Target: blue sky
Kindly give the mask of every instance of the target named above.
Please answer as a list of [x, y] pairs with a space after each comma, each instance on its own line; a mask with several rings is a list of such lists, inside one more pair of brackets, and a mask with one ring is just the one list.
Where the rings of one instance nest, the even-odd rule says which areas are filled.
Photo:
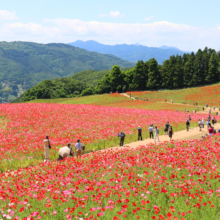
[[16, 40], [27, 41], [32, 41], [41, 43], [58, 42], [66, 43], [78, 40], [94, 40], [106, 44], [118, 44], [125, 43], [130, 44], [137, 43], [148, 46], [153, 46], [157, 47], [162, 45], [175, 46], [183, 50], [190, 51], [195, 51], [199, 48], [210, 47], [220, 51], [220, 17], [219, 15], [220, 1], [214, 0], [207, 1], [191, 0], [177, 0], [153, 0], [155, 1], [141, 0], [130, 1], [128, 0], [115, 0], [107, 1], [95, 0], [91, 1], [87, 0], [36, 0], [7, 0], [0, 3], [0, 41], [12, 41]]

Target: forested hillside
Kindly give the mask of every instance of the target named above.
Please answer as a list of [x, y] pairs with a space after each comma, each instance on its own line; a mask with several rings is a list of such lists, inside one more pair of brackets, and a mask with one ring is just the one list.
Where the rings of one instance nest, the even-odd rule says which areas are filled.
[[212, 84], [220, 81], [220, 53], [206, 47], [203, 51], [199, 49], [196, 54], [192, 53], [181, 56], [171, 56], [169, 60], [164, 61], [163, 65], [158, 65], [157, 61], [153, 58], [146, 62], [140, 61], [137, 62], [134, 68], [122, 69], [117, 65], [113, 66], [111, 71], [106, 70], [101, 72], [97, 71], [84, 71], [67, 78], [43, 81], [31, 89], [27, 90], [21, 100], [26, 101], [43, 98], [60, 98], [71, 97], [94, 94], [99, 94], [120, 91], [118, 92], [133, 91], [137, 91], [165, 89], [174, 89]]
[[43, 80], [64, 77], [78, 72], [84, 70], [100, 70], [111, 69], [113, 65], [119, 65], [122, 67], [131, 67], [135, 65], [131, 62], [125, 61], [113, 55], [105, 55], [94, 52], [91, 52], [65, 44], [40, 44], [28, 42], [0, 42], [0, 97], [3, 97], [5, 101], [10, 101], [25, 90], [32, 87], [34, 85]]
[[125, 72], [121, 71], [117, 66], [113, 67], [113, 68], [110, 74], [106, 74], [103, 78], [98, 84], [96, 90], [97, 93], [103, 93], [111, 91], [132, 91], [137, 90], [142, 91], [146, 90], [169, 89], [181, 88], [188, 87], [204, 85], [215, 83], [220, 81], [220, 71], [219, 67], [220, 57], [220, 53], [212, 49], [205, 48], [204, 51], [200, 50], [195, 54], [193, 53], [189, 54], [185, 54], [182, 56], [171, 56], [169, 60], [164, 60], [163, 65], [159, 65], [155, 59], [151, 59], [145, 62], [141, 61], [138, 61], [135, 67], [131, 70]]

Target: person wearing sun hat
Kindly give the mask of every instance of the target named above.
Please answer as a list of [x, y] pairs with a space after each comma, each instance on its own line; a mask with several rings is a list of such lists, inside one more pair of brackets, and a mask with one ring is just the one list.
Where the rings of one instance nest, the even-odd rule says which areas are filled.
[[142, 140], [142, 129], [139, 125], [137, 129], [138, 131], [138, 140]]

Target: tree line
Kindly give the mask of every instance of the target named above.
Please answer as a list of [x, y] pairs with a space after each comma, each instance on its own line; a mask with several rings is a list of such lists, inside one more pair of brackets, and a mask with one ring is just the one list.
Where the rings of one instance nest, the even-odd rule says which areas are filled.
[[182, 56], [177, 55], [175, 56], [171, 56], [170, 59], [164, 61], [162, 65], [158, 65], [157, 61], [153, 58], [146, 62], [140, 61], [137, 62], [134, 68], [129, 70], [125, 72], [120, 70], [119, 66], [113, 66], [111, 72], [106, 74], [98, 83], [96, 87], [96, 93], [105, 93], [119, 91], [117, 92], [128, 91], [138, 91], [164, 89], [174, 89], [187, 87], [198, 86], [215, 83], [220, 81], [220, 52], [217, 52], [213, 49], [208, 49], [207, 47], [202, 51], [200, 48], [195, 55], [194, 51], [190, 54], [185, 54]]
[[[134, 68], [122, 69], [116, 65], [112, 67], [111, 71], [107, 71], [104, 76], [100, 75], [102, 79], [96, 79], [96, 86], [92, 87], [88, 82], [86, 83], [81, 80], [76, 80], [71, 77], [48, 80], [44, 80], [26, 91], [23, 96], [14, 101], [27, 101], [35, 99], [66, 98], [80, 96], [113, 92], [139, 91], [165, 89], [173, 89], [211, 84], [215, 83], [220, 81], [220, 52], [217, 52], [213, 49], [208, 49], [207, 47], [202, 51], [200, 48], [195, 55], [194, 51], [190, 54], [171, 56], [170, 59], [164, 61], [162, 65], [158, 64], [157, 60], [153, 58], [146, 62], [140, 61], [137, 62]], [[89, 79], [95, 81], [90, 76]]]

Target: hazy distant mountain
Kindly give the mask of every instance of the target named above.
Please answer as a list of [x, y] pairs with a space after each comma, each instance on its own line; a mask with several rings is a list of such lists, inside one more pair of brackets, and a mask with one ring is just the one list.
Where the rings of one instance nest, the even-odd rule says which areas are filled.
[[160, 64], [171, 56], [174, 55], [183, 55], [185, 52], [178, 49], [179, 48], [173, 47], [163, 46], [158, 48], [154, 47], [149, 47], [137, 44], [129, 45], [125, 44], [117, 45], [105, 45], [92, 40], [84, 42], [84, 41], [77, 40], [76, 42], [70, 43], [69, 44], [73, 46], [85, 49], [89, 51], [93, 51], [98, 52], [104, 54], [111, 54], [119, 57], [125, 60], [127, 60], [131, 62], [136, 62], [140, 60], [146, 61], [152, 58], [155, 58], [158, 62]]
[[176, 47], [163, 45], [164, 46], [158, 47], [161, 49], [174, 49], [180, 51], [182, 51]]

